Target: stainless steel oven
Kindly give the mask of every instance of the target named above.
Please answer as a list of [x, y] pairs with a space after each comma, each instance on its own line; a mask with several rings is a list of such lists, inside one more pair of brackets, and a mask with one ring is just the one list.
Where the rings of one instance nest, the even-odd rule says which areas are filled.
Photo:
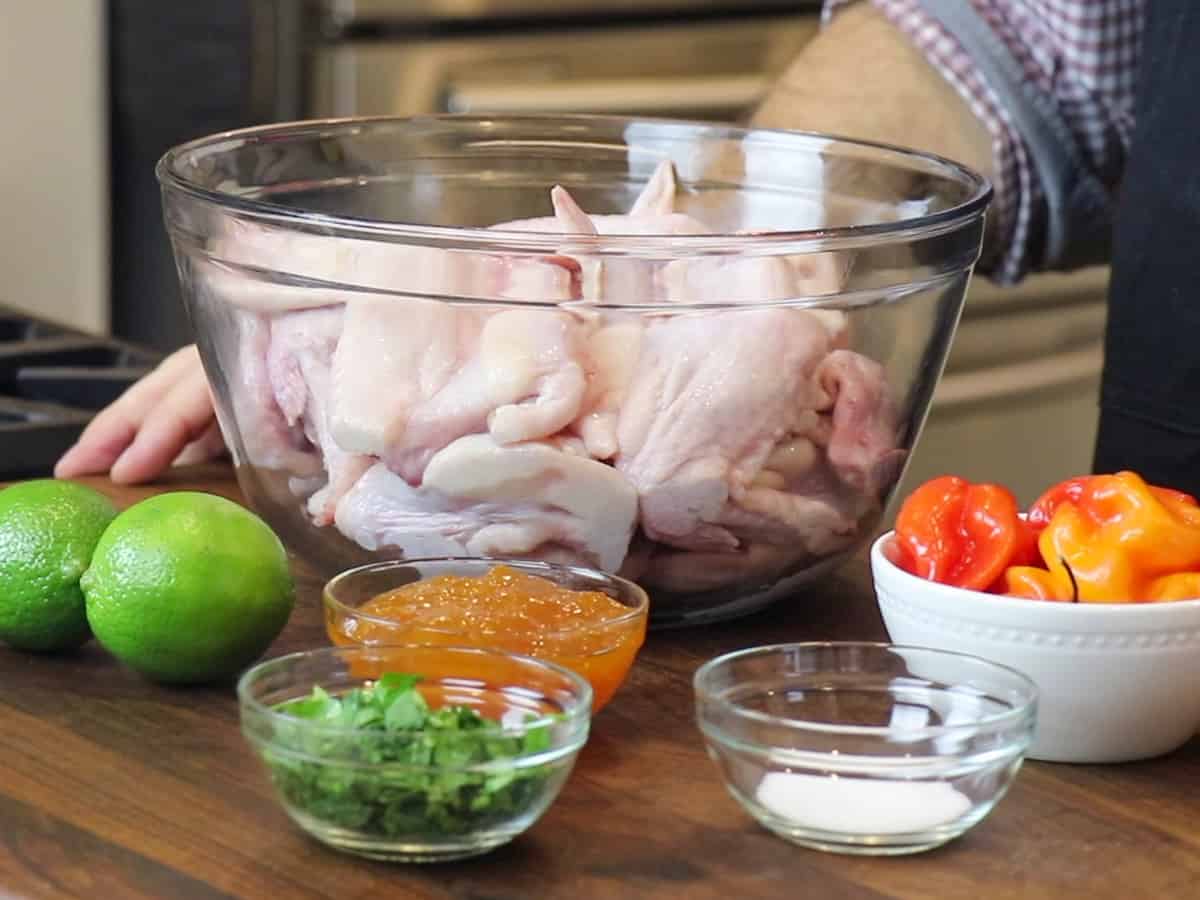
[[714, 119], [733, 119], [755, 104], [773, 78], [816, 31], [820, 0], [315, 0], [304, 5], [286, 0], [260, 0], [256, 5], [256, 74], [254, 92], [261, 118], [466, 112], [590, 112]]

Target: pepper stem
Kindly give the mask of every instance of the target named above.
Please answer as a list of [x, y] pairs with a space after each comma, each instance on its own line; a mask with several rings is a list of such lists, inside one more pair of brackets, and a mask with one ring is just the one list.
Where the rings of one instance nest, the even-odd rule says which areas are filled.
[[1071, 602], [1079, 602], [1079, 594], [1078, 585], [1072, 569], [1066, 559], [1060, 555], [1059, 558], [1067, 573], [1072, 587], [1072, 593]]

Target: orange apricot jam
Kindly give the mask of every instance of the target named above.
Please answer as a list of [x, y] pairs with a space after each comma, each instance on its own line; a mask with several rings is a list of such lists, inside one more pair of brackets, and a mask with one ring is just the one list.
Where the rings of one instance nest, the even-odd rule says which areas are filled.
[[338, 645], [424, 644], [492, 647], [550, 660], [579, 673], [593, 685], [595, 712], [606, 704], [626, 677], [645, 636], [646, 619], [604, 592], [573, 590], [504, 565], [496, 565], [483, 576], [442, 575], [422, 580], [372, 597], [356, 609], [327, 609], [327, 630], [332, 641]]

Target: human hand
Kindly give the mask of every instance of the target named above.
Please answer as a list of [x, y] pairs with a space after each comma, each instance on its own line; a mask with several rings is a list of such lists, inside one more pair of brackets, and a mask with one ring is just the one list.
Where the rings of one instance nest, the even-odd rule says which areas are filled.
[[224, 445], [215, 417], [214, 405], [196, 347], [192, 344], [171, 354], [152, 372], [137, 382], [91, 421], [75, 444], [59, 460], [54, 471], [56, 477], [65, 478], [108, 472], [114, 482], [124, 484], [144, 482], [157, 476], [175, 462], [196, 462], [214, 458], [223, 451]]

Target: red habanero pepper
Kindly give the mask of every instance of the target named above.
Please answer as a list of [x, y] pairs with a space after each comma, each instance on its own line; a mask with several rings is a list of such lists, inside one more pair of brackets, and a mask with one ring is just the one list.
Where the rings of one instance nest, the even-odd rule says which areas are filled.
[[913, 574], [940, 583], [981, 591], [1002, 587], [1002, 575], [1010, 565], [1027, 565], [1036, 561], [1036, 544], [1031, 530], [1020, 517], [1016, 500], [1012, 493], [1001, 485], [986, 483], [974, 484], [955, 476], [943, 476], [924, 483], [905, 500], [897, 516], [895, 534], [901, 567]]

